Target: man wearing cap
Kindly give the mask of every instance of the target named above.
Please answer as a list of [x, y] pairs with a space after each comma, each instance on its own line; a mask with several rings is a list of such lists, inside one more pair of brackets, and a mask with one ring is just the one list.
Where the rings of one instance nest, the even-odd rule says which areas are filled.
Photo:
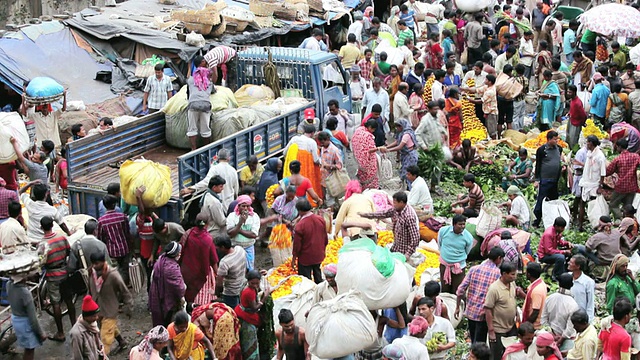
[[324, 267], [323, 272], [325, 276], [325, 281], [317, 285], [314, 292], [313, 304], [317, 304], [317, 303], [335, 298], [337, 295], [337, 284], [335, 280], [337, 273], [337, 264], [329, 264]]
[[304, 130], [306, 125], [311, 125], [314, 129], [314, 133], [319, 131], [319, 125], [320, 121], [315, 114], [315, 109], [311, 108], [306, 108], [303, 113], [304, 119], [300, 123], [297, 128], [297, 134], [305, 134], [305, 130]]
[[132, 319], [133, 301], [132, 296], [117, 269], [112, 267], [106, 262], [105, 253], [97, 252], [91, 255], [92, 272], [90, 277], [89, 286], [91, 294], [102, 310], [100, 314], [101, 321], [100, 328], [101, 341], [103, 342], [105, 355], [109, 355], [111, 351], [114, 340], [118, 340], [118, 350], [127, 349], [127, 343], [122, 336], [118, 326], [118, 316], [120, 309], [120, 304], [123, 304], [122, 309], [125, 313], [128, 319]]
[[182, 298], [184, 297], [186, 288], [178, 262], [180, 258], [182, 247], [178, 242], [172, 242], [164, 247], [164, 252], [156, 262], [152, 273], [151, 284], [149, 292], [149, 309], [151, 310], [153, 326], [161, 325], [167, 326], [171, 323], [173, 316], [181, 307]]
[[100, 331], [97, 322], [99, 315], [100, 308], [90, 295], [86, 295], [83, 300], [82, 305], [82, 315], [80, 316], [70, 332], [71, 360], [97, 360], [106, 359], [103, 345], [100, 339]]
[[604, 77], [601, 73], [597, 72], [593, 75], [593, 80], [595, 85], [592, 91], [592, 96], [590, 100], [590, 113], [594, 118], [594, 120], [598, 120], [604, 125], [606, 118], [606, 109], [610, 92], [609, 88], [603, 84]]

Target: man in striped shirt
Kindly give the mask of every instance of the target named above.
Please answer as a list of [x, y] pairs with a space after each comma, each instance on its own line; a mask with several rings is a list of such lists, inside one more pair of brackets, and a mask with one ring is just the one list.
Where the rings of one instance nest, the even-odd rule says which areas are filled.
[[46, 287], [49, 299], [53, 306], [54, 316], [57, 332], [53, 337], [49, 337], [50, 341], [65, 342], [65, 337], [62, 322], [62, 314], [60, 304], [63, 300], [66, 303], [71, 324], [73, 326], [76, 320], [75, 309], [72, 299], [72, 295], [68, 288], [64, 286], [63, 282], [67, 279], [67, 267], [68, 257], [70, 253], [70, 246], [65, 236], [57, 234], [53, 229], [54, 219], [49, 216], [45, 216], [40, 221], [41, 228], [44, 232], [43, 240], [39, 249], [39, 253], [43, 254], [43, 261], [46, 274]]
[[127, 284], [129, 280], [128, 269], [131, 249], [133, 248], [131, 240], [128, 217], [122, 213], [117, 212], [115, 209], [118, 199], [112, 195], [107, 195], [103, 198], [103, 202], [107, 210], [105, 214], [98, 219], [98, 233], [97, 238], [106, 244], [109, 255], [117, 264], [118, 270]]
[[410, 39], [414, 42], [414, 33], [413, 31], [407, 24], [404, 20], [400, 20], [397, 24], [399, 31], [398, 37], [397, 46], [400, 47], [404, 45], [406, 39]]

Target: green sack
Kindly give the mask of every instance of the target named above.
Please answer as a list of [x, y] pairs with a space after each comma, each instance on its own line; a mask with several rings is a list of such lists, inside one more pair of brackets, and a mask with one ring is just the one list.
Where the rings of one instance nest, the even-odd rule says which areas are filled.
[[399, 253], [392, 253], [389, 249], [378, 246], [370, 239], [366, 238], [362, 238], [350, 242], [346, 244], [340, 249], [339, 254], [344, 252], [353, 251], [367, 251], [371, 253], [371, 259], [372, 263], [381, 274], [386, 278], [390, 277], [394, 273], [395, 267], [395, 259], [405, 262], [406, 260], [405, 256]]
[[166, 62], [156, 55], [152, 55], [152, 57], [147, 59], [143, 60], [141, 65], [152, 65], [154, 66], [158, 64], [162, 64], [164, 67], [165, 63]]

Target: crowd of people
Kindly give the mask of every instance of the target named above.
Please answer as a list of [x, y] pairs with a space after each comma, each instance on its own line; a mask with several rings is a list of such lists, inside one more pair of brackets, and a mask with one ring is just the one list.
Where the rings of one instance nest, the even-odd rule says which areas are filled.
[[[84, 236], [71, 245], [67, 239], [72, 233], [53, 203], [51, 194], [66, 190], [66, 165], [59, 137], [34, 132], [32, 139], [44, 139], [34, 151], [23, 154], [12, 137], [18, 161], [0, 165], [0, 244], [6, 255], [25, 245], [38, 243], [57, 332], [49, 336], [39, 324], [27, 282], [34, 274], [15, 275], [7, 285], [14, 329], [25, 359], [31, 359], [46, 339], [62, 343], [69, 339], [72, 359], [103, 359], [125, 349], [131, 359], [225, 359], [310, 359], [308, 334], [288, 308], [277, 313], [279, 326], [274, 330], [272, 289], [263, 280], [266, 272], [256, 260], [256, 246], [267, 245], [275, 225], [284, 225], [291, 236], [291, 263], [298, 274], [316, 282], [313, 304], [332, 299], [348, 289], [337, 288], [337, 264], [322, 265], [329, 238], [376, 240], [378, 230], [393, 231], [392, 251], [410, 260], [423, 241], [438, 244], [440, 281], [427, 281], [411, 304], [371, 312], [378, 326], [375, 344], [339, 359], [442, 359], [452, 357], [458, 344], [452, 320], [466, 316], [468, 347], [463, 350], [469, 359], [630, 359], [631, 337], [625, 328], [632, 318], [640, 285], [628, 268], [631, 257], [640, 244], [634, 202], [638, 189], [637, 169], [640, 164], [640, 78], [617, 42], [584, 29], [580, 38], [576, 19], [564, 24], [561, 11], [551, 16], [549, 5], [538, 1], [533, 8], [508, 0], [483, 13], [464, 14], [435, 3], [418, 6], [411, 0], [393, 8], [386, 24], [367, 11], [348, 28], [347, 43], [335, 52], [348, 72], [355, 116], [332, 100], [323, 119], [317, 119], [314, 109], [307, 109], [295, 135], [285, 147], [283, 159], [271, 158], [263, 165], [254, 155], [240, 171], [231, 165], [231, 152], [222, 148], [202, 181], [181, 190], [181, 196], [199, 196], [200, 211], [189, 226], [163, 220], [144, 203], [145, 185], [135, 189], [136, 204], [125, 203], [118, 183], [110, 184], [98, 208], [99, 216], [84, 223]], [[488, 199], [471, 168], [483, 162], [473, 142], [462, 136], [465, 121], [460, 98], [469, 100], [490, 138], [499, 139], [504, 131], [525, 129], [525, 95], [536, 94], [538, 105], [534, 125], [546, 133], [546, 143], [537, 149], [534, 160], [523, 147], [508, 165], [501, 186], [507, 196], [507, 215], [482, 245], [483, 262], [467, 261], [476, 241], [467, 227], [469, 219], [478, 219]], [[560, 180], [566, 172], [572, 173], [573, 216], [579, 230], [584, 230], [586, 211], [607, 192], [609, 210], [591, 222], [596, 232], [583, 245], [570, 243], [562, 237], [571, 219], [559, 217], [544, 229], [537, 249], [517, 235], [543, 226], [543, 203], [561, 195]], [[423, 177], [417, 154], [444, 148], [444, 164], [465, 172], [461, 184], [467, 191], [451, 203], [450, 221], [442, 224], [432, 217], [437, 180]], [[209, 141], [207, 106], [199, 103], [215, 90], [205, 58], [198, 58], [195, 74], [189, 80], [189, 140], [195, 150], [198, 135]], [[131, 347], [119, 329], [119, 323], [133, 315], [134, 292], [129, 270], [132, 261], [144, 268], [146, 287], [141, 290], [151, 317], [140, 329], [151, 329], [137, 346]], [[171, 95], [160, 70], [147, 83], [143, 107], [151, 112], [160, 109]], [[77, 318], [68, 279], [78, 271], [86, 271], [88, 289]], [[617, 155], [608, 162], [599, 137], [580, 135], [588, 117], [606, 131]], [[596, 325], [596, 281], [604, 283], [606, 313], [611, 315]], [[300, 47], [328, 52], [323, 32], [316, 28]], [[576, 155], [567, 163], [556, 127], [566, 122], [566, 141]], [[380, 187], [396, 175], [407, 189], [390, 195]], [[606, 60], [595, 60], [596, 42], [609, 41], [611, 56]], [[519, 84], [520, 91], [506, 95], [497, 85], [505, 76]], [[537, 201], [531, 205], [521, 191], [532, 183], [537, 189]], [[548, 269], [559, 290], [551, 293], [543, 275]], [[52, 115], [52, 108], [26, 108], [28, 114]], [[64, 333], [62, 303], [67, 306], [71, 329]], [[526, 290], [514, 284], [519, 272], [526, 274]], [[18, 168], [30, 179], [26, 186], [18, 187]], [[402, 56], [391, 56], [375, 48], [392, 46]], [[357, 170], [353, 179], [346, 168], [352, 154]], [[74, 127], [72, 141], [85, 136], [83, 127]], [[110, 119], [101, 119], [100, 131], [114, 125]], [[456, 298], [455, 306], [444, 304], [445, 293]], [[387, 154], [398, 154], [396, 170]], [[444, 339], [434, 347], [427, 345], [442, 334]], [[602, 275], [591, 271], [597, 266], [608, 268]]]

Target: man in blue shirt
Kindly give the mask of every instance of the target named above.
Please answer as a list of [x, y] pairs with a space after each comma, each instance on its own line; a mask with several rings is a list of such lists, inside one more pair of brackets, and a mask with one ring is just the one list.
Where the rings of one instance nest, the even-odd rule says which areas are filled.
[[603, 126], [605, 123], [606, 110], [609, 94], [610, 96], [610, 90], [601, 82], [605, 79], [602, 74], [598, 72], [596, 72], [593, 77], [593, 81], [596, 83], [592, 91], [592, 96], [590, 102], [591, 110], [590, 108], [590, 113], [595, 119], [600, 121]]
[[574, 19], [570, 21], [568, 30], [566, 30], [563, 36], [563, 51], [565, 55], [566, 59], [566, 64], [573, 64], [573, 53], [577, 50], [576, 46], [577, 42], [576, 32], [578, 28], [579, 24], [577, 20]]
[[417, 36], [416, 32], [416, 28], [417, 18], [413, 9], [409, 9], [407, 5], [403, 4], [400, 8], [400, 20], [403, 20], [408, 28], [411, 29], [414, 35], [414, 44]]

